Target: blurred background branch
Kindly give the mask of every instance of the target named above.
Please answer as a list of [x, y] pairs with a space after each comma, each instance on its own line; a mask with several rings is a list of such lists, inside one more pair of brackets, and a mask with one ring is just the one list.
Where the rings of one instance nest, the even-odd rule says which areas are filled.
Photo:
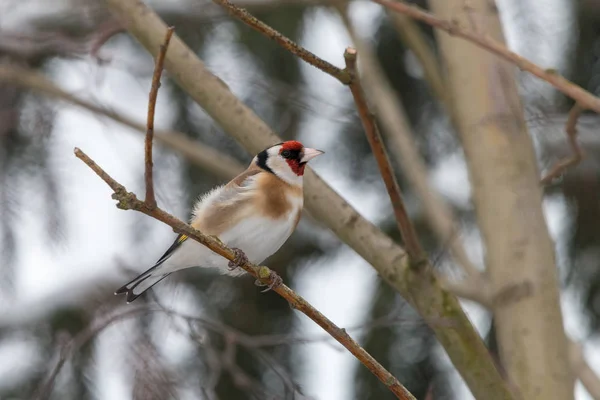
[[[401, 40], [414, 54], [418, 60], [424, 74], [424, 78], [434, 95], [444, 106], [449, 111], [451, 106], [440, 63], [428, 38], [423, 33], [417, 22], [410, 18], [402, 14], [393, 11], [388, 8], [385, 13], [391, 21]], [[354, 42], [356, 39], [356, 35], [353, 29], [349, 30]], [[347, 22], [347, 18], [343, 18], [345, 26], [349, 28]]]
[[[118, 112], [68, 93], [55, 85], [41, 74], [24, 69], [12, 67], [0, 66], [0, 81], [21, 86], [48, 96], [62, 100], [83, 108], [97, 115], [104, 116], [131, 128], [140, 133], [146, 133], [146, 126]], [[245, 168], [235, 159], [189, 138], [183, 133], [171, 130], [159, 130], [155, 130], [157, 140], [174, 150], [194, 164], [215, 174], [221, 179], [231, 179]]]
[[[458, 131], [464, 150], [472, 184], [474, 205], [486, 252], [486, 269], [489, 279], [497, 339], [500, 344], [500, 361], [523, 398], [548, 398], [565, 399], [574, 398], [572, 372], [564, 367], [567, 356], [567, 340], [564, 330], [558, 290], [558, 277], [553, 245], [540, 202], [542, 196], [533, 144], [525, 122], [524, 111], [515, 78], [513, 60], [506, 61], [498, 58], [486, 47], [474, 47], [471, 43], [451, 36], [456, 32], [451, 29], [449, 33], [437, 31], [441, 51], [448, 73], [449, 88], [456, 103]], [[455, 19], [454, 26], [464, 25], [472, 18], [477, 26], [486, 26], [479, 36], [497, 47], [503, 47], [504, 36], [498, 12], [485, 0], [476, 0], [469, 3], [473, 13], [453, 14], [463, 1], [430, 0], [431, 9], [441, 17], [435, 21]], [[528, 335], [513, 335], [528, 330]]]
[[583, 350], [580, 344], [571, 341], [569, 344], [569, 356], [570, 366], [573, 373], [582, 383], [588, 392], [595, 400], [600, 399], [600, 379], [590, 366], [586, 361], [584, 355]]
[[[501, 42], [487, 35], [474, 31], [469, 31], [460, 24], [457, 19], [445, 20], [416, 7], [405, 3], [391, 0], [371, 0], [377, 3], [410, 17], [426, 23], [449, 34], [466, 40], [490, 52], [545, 81], [576, 101], [584, 108], [600, 112], [600, 99], [584, 89], [558, 74], [555, 69], [545, 69], [512, 51]], [[455, 11], [461, 8], [454, 7]]]

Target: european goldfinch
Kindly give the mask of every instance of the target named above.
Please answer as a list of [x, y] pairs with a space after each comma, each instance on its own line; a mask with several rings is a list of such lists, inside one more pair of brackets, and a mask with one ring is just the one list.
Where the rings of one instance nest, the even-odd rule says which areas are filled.
[[[225, 185], [217, 187], [203, 196], [195, 205], [191, 221], [191, 225], [205, 234], [213, 236], [229, 247], [236, 250], [236, 262], [230, 262], [194, 240], [181, 233], [155, 265], [116, 291], [115, 294], [127, 293], [127, 303], [133, 301], [143, 293], [173, 272], [195, 266], [218, 269], [221, 273], [238, 277], [246, 272], [237, 267], [246, 259], [255, 264], [259, 264], [279, 249], [290, 236], [298, 224], [303, 206], [303, 174], [307, 162], [323, 153], [322, 151], [304, 147], [299, 141], [287, 141], [268, 148], [256, 155], [247, 169]], [[277, 275], [274, 280], [282, 281]]]

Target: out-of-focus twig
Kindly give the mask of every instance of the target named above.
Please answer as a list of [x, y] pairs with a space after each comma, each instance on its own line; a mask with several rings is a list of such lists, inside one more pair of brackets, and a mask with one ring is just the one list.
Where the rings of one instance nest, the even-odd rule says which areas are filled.
[[547, 82], [566, 95], [572, 98], [584, 108], [600, 112], [600, 99], [584, 89], [563, 77], [555, 70], [543, 68], [525, 58], [510, 50], [504, 45], [488, 36], [475, 33], [467, 30], [453, 22], [444, 20], [424, 10], [413, 4], [408, 4], [400, 1], [386, 0], [371, 0], [374, 2], [427, 24], [444, 31], [451, 35], [460, 37], [512, 63], [522, 70], [526, 71]]
[[[146, 132], [146, 126], [118, 112], [106, 108], [87, 100], [82, 99], [65, 91], [50, 81], [41, 74], [31, 70], [6, 66], [0, 66], [0, 81], [9, 82], [37, 92], [44, 95], [59, 99], [87, 110], [97, 115], [104, 116], [131, 128], [140, 133]], [[191, 162], [214, 173], [221, 179], [230, 179], [245, 169], [238, 161], [229, 156], [188, 137], [183, 133], [170, 130], [155, 130], [155, 136], [158, 141], [176, 151]]]
[[[36, 391], [36, 399], [48, 399], [51, 395], [54, 383], [63, 367], [72, 357], [76, 352], [107, 328], [115, 323], [135, 318], [141, 314], [149, 314], [160, 313], [172, 318], [172, 327], [179, 333], [204, 346], [207, 339], [197, 335], [195, 325], [200, 326], [209, 331], [222, 335], [232, 342], [246, 349], [265, 361], [269, 355], [262, 348], [275, 346], [310, 343], [326, 342], [332, 339], [330, 335], [325, 334], [308, 336], [302, 336], [291, 334], [276, 335], [270, 334], [251, 336], [231, 327], [220, 321], [201, 316], [183, 313], [166, 307], [155, 298], [156, 304], [150, 304], [122, 310], [103, 316], [98, 316], [85, 328], [69, 340], [61, 349], [59, 353], [59, 359], [54, 367], [50, 371], [47, 378]], [[387, 327], [402, 325], [411, 322], [400, 318], [394, 314], [390, 314], [369, 322], [348, 328], [349, 331]], [[291, 382], [288, 375], [284, 382], [292, 390], [296, 390], [295, 383]], [[183, 329], [177, 324], [175, 319], [186, 321], [188, 329]], [[270, 365], [278, 369], [277, 375], [282, 375], [281, 365]], [[275, 360], [269, 359], [270, 363], [273, 364]], [[422, 323], [420, 320], [413, 323]], [[219, 368], [224, 366], [218, 364]]]
[[600, 379], [598, 376], [590, 366], [585, 359], [581, 345], [575, 342], [571, 341], [569, 343], [569, 362], [573, 373], [581, 382], [593, 399], [600, 400]]
[[56, 32], [14, 33], [4, 31], [0, 31], [0, 52], [17, 59], [27, 61], [28, 65], [35, 64], [41, 60], [52, 57], [71, 58], [78, 58], [83, 56], [89, 50], [84, 39], [74, 38], [64, 34]]
[[89, 52], [92, 57], [99, 59], [99, 52], [102, 46], [110, 39], [117, 34], [125, 31], [123, 25], [117, 20], [113, 18], [110, 18], [100, 25], [97, 30], [92, 37], [89, 47], [90, 47]]
[[409, 256], [411, 264], [418, 266], [426, 260], [425, 254], [421, 246], [418, 236], [405, 208], [400, 189], [392, 169], [390, 161], [384, 146], [375, 120], [369, 109], [358, 75], [356, 67], [357, 55], [356, 49], [352, 48], [347, 48], [344, 53], [346, 68], [352, 78], [349, 87], [355, 102], [366, 136], [378, 165], [382, 178], [384, 182], [390, 198], [398, 227], [403, 239], [407, 253]]
[[[218, 352], [211, 344], [210, 336], [198, 334], [197, 327], [202, 327], [206, 330], [222, 335], [243, 347], [267, 365], [274, 373], [280, 377], [282, 382], [287, 389], [294, 393], [299, 391], [299, 386], [280, 363], [261, 347], [276, 346], [280, 344], [288, 344], [301, 343], [292, 341], [279, 343], [270, 339], [273, 335], [250, 336], [219, 321], [197, 316], [182, 313], [164, 306], [152, 291], [149, 294], [164, 313], [171, 319], [173, 328], [181, 334], [189, 338], [208, 351], [207, 361], [212, 369], [206, 389], [213, 393], [222, 369], [226, 369], [222, 362], [222, 353]], [[176, 320], [181, 318], [187, 325], [187, 330], [181, 329]], [[325, 337], [331, 339], [331, 335], [325, 334]], [[235, 371], [228, 370], [234, 375]]]
[[56, 365], [51, 371], [48, 377], [38, 389], [35, 398], [38, 400], [45, 400], [50, 398], [54, 385], [56, 379], [60, 371], [64, 365], [72, 356], [76, 351], [86, 344], [104, 329], [116, 322], [125, 319], [149, 312], [150, 310], [148, 306], [133, 308], [121, 313], [114, 314], [100, 320], [96, 320], [94, 324], [83, 330], [71, 339], [63, 348], [60, 353], [59, 359]]
[[[21, 25], [27, 27], [26, 31], [22, 28], [0, 30], [0, 52], [7, 53], [12, 57], [27, 61], [30, 66], [42, 60], [55, 57], [72, 58], [81, 58], [88, 55], [101, 62], [108, 61], [99, 55], [101, 47], [115, 35], [126, 31], [124, 25], [117, 19], [110, 16], [103, 1], [87, 1], [58, 13], [50, 9], [28, 14]], [[185, 3], [167, 2], [157, 4], [157, 9], [162, 16], [173, 23], [184, 25], [194, 25], [205, 24], [217, 21], [226, 15], [225, 11], [217, 5], [199, 0]], [[236, 0], [236, 5], [258, 12], [267, 12], [284, 7], [308, 7], [326, 4], [328, 0], [257, 0]]]
[[255, 393], [259, 398], [280, 399], [284, 399], [267, 392], [258, 381], [248, 375], [243, 369], [238, 366], [236, 361], [237, 345], [238, 343], [235, 336], [230, 334], [224, 334], [225, 344], [225, 348], [221, 354], [220, 357], [223, 368], [228, 372], [236, 386], [245, 391]]
[[481, 275], [474, 277], [468, 275], [460, 281], [452, 281], [448, 279], [443, 279], [443, 285], [445, 289], [457, 296], [464, 299], [473, 301], [481, 305], [490, 309], [492, 308], [492, 302], [489, 290], [489, 284], [485, 276]]
[[156, 59], [151, 88], [149, 96], [147, 118], [147, 127], [145, 139], [145, 184], [146, 190], [145, 201], [148, 207], [152, 208], [156, 207], [156, 201], [154, 192], [153, 177], [153, 164], [152, 153], [154, 130], [154, 122], [156, 102], [160, 84], [160, 80], [163, 68], [165, 55], [172, 35], [174, 31], [174, 27], [169, 27], [166, 32], [164, 40]]
[[276, 42], [286, 49], [311, 65], [325, 72], [345, 84], [350, 83], [351, 78], [347, 72], [318, 57], [271, 27], [251, 15], [248, 11], [233, 4], [226, 0], [212, 0], [217, 4], [223, 6], [227, 11], [241, 20], [253, 29], [263, 34]]
[[179, 382], [172, 369], [167, 365], [157, 349], [157, 344], [146, 334], [142, 333], [135, 341], [128, 346], [130, 353], [127, 358], [129, 368], [133, 369], [134, 373], [133, 385], [131, 397], [134, 399], [173, 399], [178, 398], [176, 391], [176, 386]]
[[428, 84], [434, 96], [447, 108], [451, 106], [448, 100], [448, 91], [446, 90], [442, 72], [440, 67], [440, 63], [422, 31], [415, 21], [408, 17], [399, 13], [386, 10], [388, 15], [405, 46], [410, 49], [418, 60], [423, 70], [425, 80]]
[[573, 152], [573, 156], [565, 158], [556, 163], [549, 172], [545, 175], [541, 181], [542, 184], [547, 184], [557, 177], [564, 173], [569, 167], [576, 165], [583, 159], [584, 154], [577, 140], [577, 122], [584, 110], [577, 102], [571, 109], [569, 113], [565, 129], [567, 136], [569, 146]]
[[[124, 210], [133, 210], [143, 213], [160, 221], [172, 227], [175, 232], [184, 234], [200, 243], [216, 253], [231, 261], [236, 260], [236, 253], [232, 250], [213, 238], [205, 235], [194, 228], [157, 207], [149, 208], [147, 204], [139, 199], [111, 177], [81, 150], [76, 148], [74, 154], [87, 165], [103, 180], [111, 187], [114, 192], [112, 196], [118, 202], [117, 207]], [[415, 399], [402, 385], [399, 381], [380, 364], [342, 329], [337, 326], [314, 307], [284, 284], [280, 285], [273, 287], [273, 290], [289, 302], [292, 307], [303, 313], [320, 326], [347, 349], [392, 391], [399, 399]], [[271, 270], [264, 266], [257, 266], [246, 261], [240, 267], [264, 283], [273, 286], [275, 279]]]
[[[219, 321], [213, 320], [206, 317], [194, 316], [165, 307], [156, 298], [155, 301], [165, 313], [173, 317], [180, 318], [188, 322], [192, 322], [197, 323], [210, 330], [219, 333], [228, 333], [236, 337], [237, 342], [245, 348], [250, 349], [297, 344], [328, 342], [332, 341], [331, 335], [325, 334], [304, 335], [288, 334], [267, 334], [252, 336], [239, 331]], [[397, 326], [417, 325], [419, 326], [425, 323], [420, 319], [407, 318], [405, 319], [400, 317], [396, 312], [394, 312], [373, 320], [350, 327], [344, 329], [348, 332], [351, 332]], [[452, 326], [453, 322], [447, 319], [428, 321], [428, 324], [438, 325], [443, 324], [448, 326]]]

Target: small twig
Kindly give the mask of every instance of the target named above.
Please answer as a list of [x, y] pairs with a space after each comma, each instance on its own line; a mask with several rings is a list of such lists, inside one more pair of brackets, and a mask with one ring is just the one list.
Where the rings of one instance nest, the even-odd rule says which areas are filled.
[[63, 366], [72, 353], [72, 341], [68, 341], [70, 342], [61, 347], [59, 354], [59, 359], [56, 365], [52, 370], [48, 377], [38, 389], [36, 392], [35, 399], [38, 400], [44, 400], [50, 398], [51, 394], [53, 390], [55, 381]]
[[235, 386], [245, 391], [256, 394], [261, 398], [275, 398], [261, 387], [260, 383], [250, 376], [241, 368], [236, 364], [237, 348], [237, 341], [235, 335], [224, 333], [225, 344], [225, 348], [220, 356], [223, 367], [229, 374]]
[[577, 140], [577, 123], [579, 118], [585, 109], [580, 106], [577, 102], [571, 109], [569, 113], [565, 128], [569, 145], [573, 152], [573, 156], [565, 158], [556, 163], [549, 172], [545, 175], [541, 181], [543, 185], [547, 184], [557, 177], [561, 175], [569, 168], [580, 163], [583, 158], [584, 154]]
[[44, 59], [53, 57], [70, 58], [81, 58], [87, 51], [86, 38], [76, 38], [60, 32], [32, 32], [27, 34], [21, 33], [14, 33], [4, 30], [0, 36], [0, 51], [4, 55], [16, 58], [29, 64], [34, 64]]
[[592, 398], [596, 400], [600, 400], [600, 379], [598, 376], [586, 361], [583, 352], [581, 345], [570, 340], [569, 347], [569, 358], [570, 366], [574, 375], [579, 378], [579, 379]]
[[399, 186], [397, 182], [373, 115], [370, 113], [366, 99], [358, 77], [356, 66], [357, 53], [356, 49], [350, 47], [345, 50], [344, 55], [347, 71], [351, 74], [352, 80], [349, 86], [357, 108], [366, 135], [379, 168], [391, 201], [398, 226], [405, 244], [406, 250], [412, 264], [418, 265], [426, 259], [415, 229], [406, 211]]
[[422, 9], [415, 5], [392, 0], [371, 0], [394, 11], [404, 14], [412, 18], [423, 22], [431, 26], [444, 31], [451, 35], [465, 39], [490, 52], [514, 64], [522, 70], [526, 71], [549, 83], [564, 94], [572, 98], [584, 108], [600, 112], [600, 99], [589, 92], [558, 74], [556, 70], [543, 68], [525, 58], [510, 50], [503, 44], [486, 35], [479, 35], [476, 33], [468, 31], [457, 24], [450, 21], [446, 21]]
[[96, 33], [92, 37], [89, 51], [91, 56], [96, 59], [100, 60], [99, 52], [102, 46], [111, 38], [118, 33], [125, 32], [124, 26], [118, 20], [113, 18], [107, 21], [100, 25]]
[[283, 47], [309, 64], [319, 69], [337, 79], [344, 84], [349, 84], [351, 80], [350, 75], [346, 71], [335, 66], [312, 53], [274, 29], [256, 18], [245, 9], [239, 7], [231, 3], [227, 0], [212, 0], [216, 3], [227, 9], [229, 13], [237, 17], [253, 29], [265, 35], [276, 42]]
[[[135, 194], [127, 191], [125, 187], [118, 183], [80, 149], [75, 148], [74, 153], [114, 190], [113, 198], [118, 201], [117, 207], [124, 210], [134, 210], [154, 218], [172, 227], [175, 232], [184, 234], [225, 258], [233, 262], [237, 255], [229, 248], [164, 211], [158, 207], [151, 208], [144, 202], [138, 199]], [[342, 329], [338, 327], [330, 320], [317, 310], [304, 299], [284, 284], [272, 288], [275, 292], [288, 301], [291, 307], [296, 309], [303, 313], [320, 326], [346, 348], [400, 399], [415, 399], [399, 381], [380, 364]], [[274, 280], [269, 268], [247, 262], [240, 265], [243, 269], [266, 284], [271, 285]]]
[[479, 35], [483, 35], [484, 33], [481, 28], [479, 23], [478, 23], [476, 14], [475, 9], [471, 4], [469, 0], [464, 0], [463, 7], [463, 9], [468, 19], [471, 26], [471, 30], [475, 33]]
[[155, 198], [153, 180], [153, 159], [152, 154], [154, 130], [154, 125], [155, 109], [158, 92], [160, 85], [160, 80], [163, 69], [165, 55], [172, 35], [174, 31], [174, 27], [170, 27], [166, 30], [164, 41], [156, 58], [155, 66], [153, 75], [151, 88], [149, 96], [147, 118], [147, 128], [145, 140], [145, 182], [146, 190], [145, 201], [149, 208], [155, 208], [157, 204]]
[[481, 275], [475, 277], [467, 276], [460, 281], [451, 281], [440, 277], [441, 283], [444, 289], [461, 298], [473, 301], [489, 309], [492, 309], [492, 300], [489, 295], [490, 291], [488, 281]]

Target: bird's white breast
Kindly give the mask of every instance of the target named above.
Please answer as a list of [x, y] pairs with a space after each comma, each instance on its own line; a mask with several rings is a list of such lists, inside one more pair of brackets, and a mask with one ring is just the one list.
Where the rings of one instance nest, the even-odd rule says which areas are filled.
[[[290, 203], [293, 205], [290, 211], [285, 218], [275, 219], [258, 216], [245, 219], [235, 228], [221, 235], [221, 240], [229, 246], [239, 248], [243, 250], [251, 263], [258, 264], [273, 254], [284, 244], [291, 235], [295, 227], [296, 221], [302, 209], [302, 197], [294, 196], [289, 196]], [[230, 271], [222, 271], [228, 273]]]
[[[298, 217], [302, 209], [303, 200], [302, 196], [288, 196], [292, 206], [290, 211], [285, 217], [276, 219], [258, 215], [245, 218], [219, 236], [222, 241], [229, 247], [240, 248], [252, 263], [259, 264], [278, 250], [292, 234]], [[241, 268], [233, 271], [228, 270], [228, 260], [214, 253], [204, 246], [189, 238], [173, 256], [166, 260], [162, 270], [170, 272], [195, 266], [213, 268], [217, 268], [222, 273], [236, 276], [245, 273]]]

